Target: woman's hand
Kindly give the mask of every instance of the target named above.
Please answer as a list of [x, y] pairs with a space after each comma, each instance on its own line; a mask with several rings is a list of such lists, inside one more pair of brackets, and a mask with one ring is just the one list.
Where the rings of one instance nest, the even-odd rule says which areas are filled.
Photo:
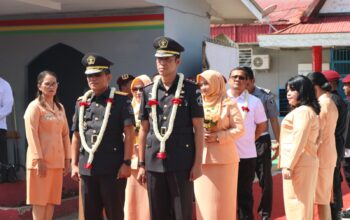
[[143, 167], [139, 167], [139, 170], [137, 176], [137, 181], [141, 184], [146, 184], [146, 179], [147, 181], [146, 176], [145, 168]]
[[217, 141], [218, 137], [216, 133], [211, 133], [207, 131], [205, 131], [204, 135], [204, 139], [206, 143], [208, 143], [219, 142]]
[[291, 170], [287, 168], [283, 168], [282, 171], [282, 175], [284, 179], [291, 179], [292, 177], [292, 170]]
[[71, 164], [70, 159], [65, 159], [64, 172], [63, 173], [65, 177], [70, 171], [71, 173]]
[[46, 176], [46, 172], [47, 168], [45, 162], [44, 163], [43, 159], [37, 159], [37, 175], [40, 177], [44, 177]]

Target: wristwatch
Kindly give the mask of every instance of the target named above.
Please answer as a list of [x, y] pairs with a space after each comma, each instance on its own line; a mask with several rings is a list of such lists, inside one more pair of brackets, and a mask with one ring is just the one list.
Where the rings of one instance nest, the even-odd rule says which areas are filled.
[[123, 163], [128, 166], [131, 166], [131, 160], [129, 159], [125, 160], [123, 160]]
[[138, 161], [138, 167], [145, 167], [145, 162], [143, 161]]

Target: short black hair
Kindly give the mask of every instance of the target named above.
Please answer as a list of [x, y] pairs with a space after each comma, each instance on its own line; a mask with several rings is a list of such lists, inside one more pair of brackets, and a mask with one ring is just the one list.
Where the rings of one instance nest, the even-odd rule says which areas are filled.
[[320, 106], [316, 97], [314, 89], [312, 83], [310, 79], [302, 75], [298, 75], [291, 78], [287, 81], [285, 87], [287, 91], [288, 87], [293, 91], [297, 91], [299, 94], [297, 99], [299, 104], [295, 107], [298, 107], [302, 105], [306, 105], [312, 108], [317, 115], [320, 113]]
[[238, 70], [243, 71], [247, 79], [254, 79], [254, 75], [253, 71], [250, 67], [244, 66], [240, 66], [238, 67], [237, 67], [231, 70], [229, 76], [231, 76], [232, 72], [236, 70]]

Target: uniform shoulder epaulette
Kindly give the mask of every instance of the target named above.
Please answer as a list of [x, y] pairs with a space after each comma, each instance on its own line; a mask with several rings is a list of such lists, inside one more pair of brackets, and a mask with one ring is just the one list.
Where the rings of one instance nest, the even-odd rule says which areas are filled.
[[258, 87], [261, 91], [267, 94], [270, 94], [271, 92], [271, 90], [265, 88], [259, 87]]
[[189, 83], [197, 85], [198, 84], [194, 81], [190, 79], [186, 79], [183, 81], [188, 82], [189, 82]]
[[119, 91], [115, 91], [115, 94], [125, 96], [129, 95], [127, 93]]

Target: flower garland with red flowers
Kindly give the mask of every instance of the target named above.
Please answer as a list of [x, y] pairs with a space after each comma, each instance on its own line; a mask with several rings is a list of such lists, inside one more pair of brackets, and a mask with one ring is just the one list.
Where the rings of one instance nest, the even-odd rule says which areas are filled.
[[160, 133], [158, 127], [157, 113], [156, 110], [158, 104], [159, 104], [157, 99], [156, 98], [157, 94], [157, 90], [159, 82], [161, 79], [161, 77], [156, 78], [156, 79], [152, 88], [151, 97], [152, 98], [148, 101], [148, 105], [151, 106], [151, 112], [152, 124], [155, 135], [160, 142], [160, 149], [156, 157], [159, 159], [165, 159], [167, 156], [165, 150], [165, 145], [166, 141], [170, 136], [173, 130], [174, 123], [177, 111], [178, 105], [182, 103], [182, 99], [180, 99], [180, 97], [181, 91], [183, 86], [184, 76], [182, 73], [178, 73], [179, 77], [179, 79], [177, 87], [175, 94], [175, 96], [172, 100], [173, 105], [172, 108], [169, 121], [168, 128], [163, 136]]
[[85, 168], [90, 169], [92, 168], [92, 162], [94, 158], [94, 154], [98, 148], [102, 140], [107, 124], [110, 113], [111, 108], [116, 89], [113, 86], [110, 91], [109, 97], [107, 100], [107, 105], [105, 111], [104, 117], [99, 134], [98, 133], [97, 139], [95, 143], [93, 143], [91, 148], [89, 148], [85, 138], [83, 126], [84, 117], [84, 113], [85, 107], [89, 106], [87, 99], [92, 95], [93, 91], [91, 90], [87, 91], [84, 95], [81, 102], [79, 104], [79, 133], [82, 145], [85, 151], [89, 153], [88, 161], [87, 162], [84, 166]]
[[247, 116], [247, 115], [250, 110], [248, 107], [248, 99], [249, 93], [246, 89], [244, 92], [244, 96], [245, 102], [243, 106], [241, 108], [243, 112], [242, 117], [243, 115], [243, 120], [245, 120]]

